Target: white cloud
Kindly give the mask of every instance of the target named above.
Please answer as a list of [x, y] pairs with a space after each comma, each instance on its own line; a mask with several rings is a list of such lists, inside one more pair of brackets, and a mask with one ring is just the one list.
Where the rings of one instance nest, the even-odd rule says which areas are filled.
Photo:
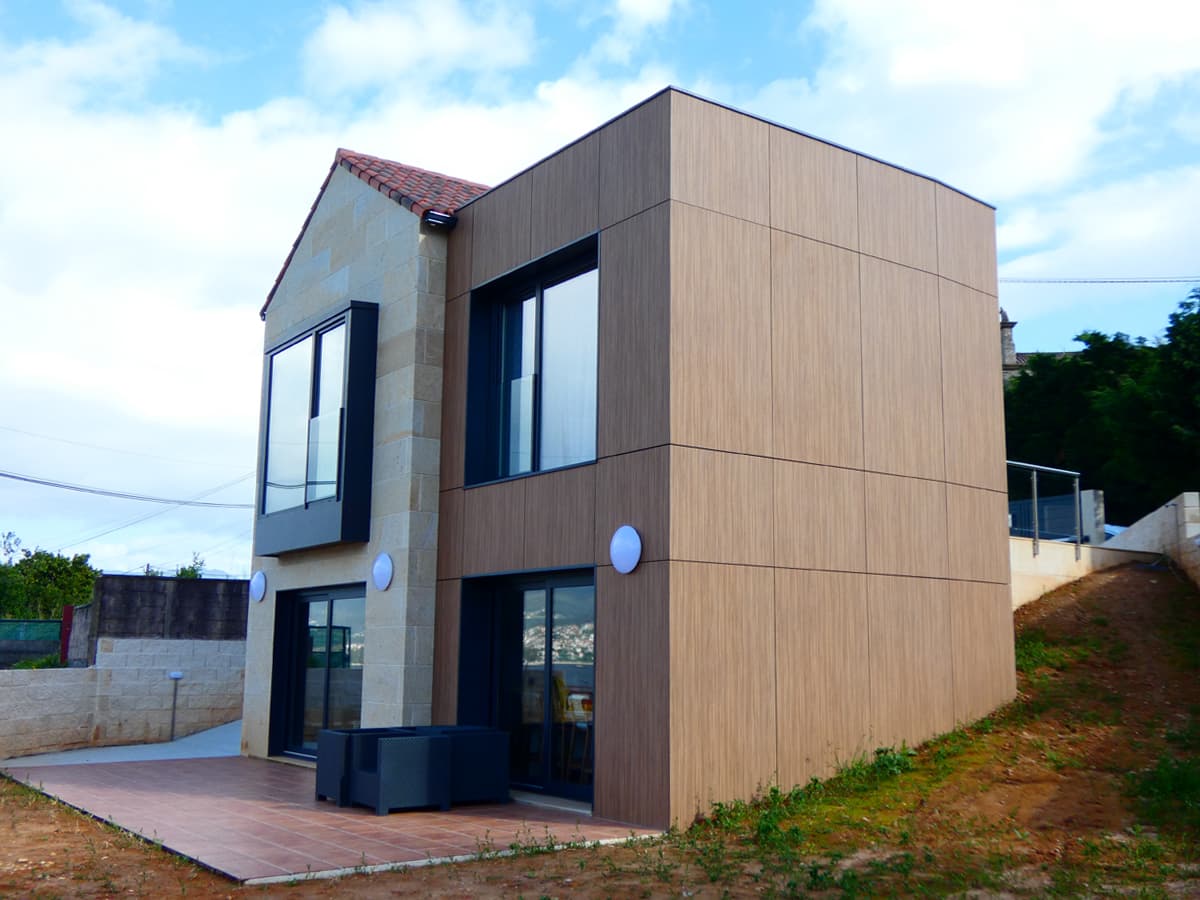
[[500, 71], [525, 64], [533, 52], [533, 22], [527, 13], [500, 3], [465, 4], [462, 0], [440, 0], [434, 3], [411, 0], [401, 3], [361, 3], [350, 9], [333, 5], [304, 47], [305, 72], [311, 86], [321, 92], [384, 86], [405, 80], [423, 82], [456, 70], [480, 73]]
[[670, 17], [673, 9], [681, 5], [677, 0], [616, 0], [615, 7], [615, 15], [618, 21], [627, 28], [642, 28], [665, 23]]
[[[1038, 244], [1027, 253], [1015, 256], [999, 268], [1001, 277], [1020, 278], [1198, 276], [1194, 238], [1200, 231], [1200, 165], [1155, 172], [1029, 206], [1017, 207], [997, 235], [1002, 249]], [[1166, 326], [1167, 315], [1187, 294], [1190, 284], [1112, 284], [1057, 285], [1000, 284], [1000, 302], [1014, 319], [1025, 322], [1018, 344], [1028, 349], [1064, 349], [1067, 337], [1085, 329], [1116, 330], [1149, 336]], [[1037, 328], [1040, 323], [1071, 310], [1071, 333], [1050, 337]]]
[[185, 44], [174, 32], [155, 24], [131, 19], [94, 0], [74, 0], [66, 5], [68, 14], [89, 31], [83, 39], [72, 43], [55, 40], [32, 41], [13, 46], [0, 42], [0, 91], [7, 93], [19, 87], [20, 95], [9, 98], [33, 107], [44, 98], [53, 97], [77, 102], [87, 98], [103, 98], [107, 104], [137, 97], [163, 65], [172, 62], [195, 63], [205, 59], [205, 54]]
[[1052, 202], [1042, 202], [1036, 207], [1017, 207], [1012, 214], [1013, 232], [1007, 225], [998, 230], [1001, 246], [1014, 244], [1013, 231], [1020, 235], [1026, 228], [1042, 237], [1055, 235], [1053, 246], [1014, 258], [1001, 267], [1001, 276], [1016, 277], [1110, 276], [1195, 275], [1195, 242], [1200, 230], [1200, 165], [1160, 171], [1073, 194]]
[[685, 6], [687, 0], [616, 0], [606, 13], [611, 20], [611, 28], [597, 40], [587, 58], [586, 62], [609, 62], [628, 64], [651, 30], [664, 26], [676, 12]]
[[818, 1], [802, 27], [824, 37], [829, 54], [812, 79], [785, 78], [752, 93], [742, 102], [773, 117], [879, 157], [927, 172], [995, 203], [1033, 192], [1061, 189], [1089, 175], [1106, 140], [1105, 117], [1121, 104], [1145, 104], [1164, 84], [1190, 81], [1200, 87], [1200, 59], [1195, 52], [1195, 35], [1200, 32], [1200, 5], [1151, 0], [1135, 7], [1117, 3], [1023, 2], [994, 5], [938, 0], [900, 4], [880, 0]]

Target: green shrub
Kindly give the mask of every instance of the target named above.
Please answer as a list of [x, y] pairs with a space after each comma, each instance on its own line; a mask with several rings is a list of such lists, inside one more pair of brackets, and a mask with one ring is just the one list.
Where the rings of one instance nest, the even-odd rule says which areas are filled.
[[53, 652], [43, 656], [19, 661], [12, 666], [13, 669], [40, 669], [57, 668], [62, 667], [59, 652]]

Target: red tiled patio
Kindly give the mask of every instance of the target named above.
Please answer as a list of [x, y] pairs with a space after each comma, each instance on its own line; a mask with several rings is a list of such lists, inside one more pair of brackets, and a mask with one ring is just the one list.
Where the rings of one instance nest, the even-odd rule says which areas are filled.
[[481, 849], [505, 850], [515, 842], [609, 841], [655, 832], [581, 814], [521, 803], [456, 807], [447, 812], [423, 811], [377, 816], [368, 808], [338, 808], [328, 801], [315, 801], [315, 769], [245, 757], [225, 757], [7, 768], [7, 774], [70, 805], [162, 845], [237, 880], [253, 882], [282, 880], [359, 867], [388, 868], [475, 856]]

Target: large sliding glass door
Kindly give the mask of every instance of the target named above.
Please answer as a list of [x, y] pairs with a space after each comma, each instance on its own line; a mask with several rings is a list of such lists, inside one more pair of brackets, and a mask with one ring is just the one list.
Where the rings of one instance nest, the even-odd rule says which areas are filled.
[[510, 731], [511, 780], [514, 786], [564, 796], [591, 800], [593, 775], [595, 678], [595, 593], [589, 577], [545, 577], [500, 591], [497, 658], [500, 662], [500, 726]]
[[293, 602], [290, 641], [286, 708], [284, 717], [285, 749], [292, 753], [315, 755], [318, 732], [323, 728], [356, 728], [360, 725], [365, 628], [365, 589], [361, 586], [333, 590], [307, 591], [297, 595]]

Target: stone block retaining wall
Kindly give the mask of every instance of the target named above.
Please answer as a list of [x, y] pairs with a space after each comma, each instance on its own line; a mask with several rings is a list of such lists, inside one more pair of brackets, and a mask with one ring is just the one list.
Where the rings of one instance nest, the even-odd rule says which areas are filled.
[[245, 655], [245, 640], [181, 640], [124, 638], [102, 638], [97, 642], [95, 665], [84, 669], [0, 670], [0, 759], [78, 747], [164, 741], [169, 739], [173, 686], [168, 673], [181, 670], [176, 707], [176, 738], [235, 720], [241, 716]]

